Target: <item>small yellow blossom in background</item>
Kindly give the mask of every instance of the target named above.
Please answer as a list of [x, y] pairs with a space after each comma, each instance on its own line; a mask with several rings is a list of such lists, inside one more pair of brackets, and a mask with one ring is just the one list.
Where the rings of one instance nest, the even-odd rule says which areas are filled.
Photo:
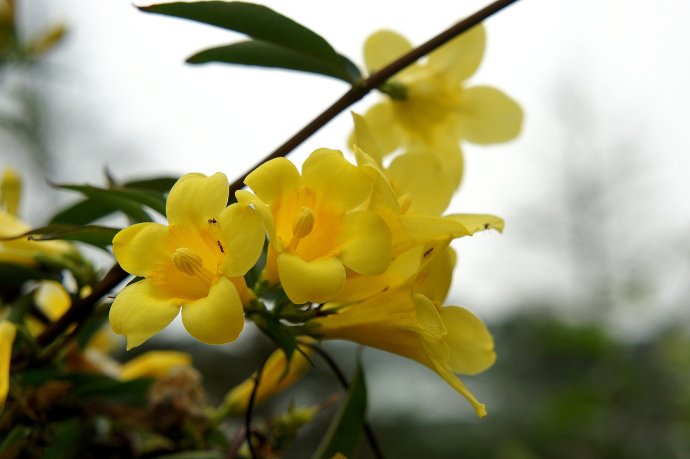
[[[364, 116], [370, 124], [384, 155], [402, 146], [422, 145], [431, 148], [446, 144], [449, 138], [454, 141], [463, 140], [479, 144], [489, 144], [511, 140], [520, 133], [523, 115], [520, 106], [507, 95], [495, 88], [487, 86], [465, 86], [465, 82], [479, 67], [485, 48], [485, 32], [482, 25], [478, 25], [430, 54], [425, 64], [413, 64], [394, 76], [389, 84], [398, 87], [399, 97], [391, 97], [373, 106]], [[384, 30], [375, 33], [367, 39], [364, 48], [365, 63], [370, 73], [378, 70], [412, 49], [411, 44], [403, 37], [395, 32]]]
[[280, 283], [290, 300], [297, 304], [308, 302], [324, 302], [333, 298], [343, 287], [349, 272], [365, 275], [383, 274], [390, 262], [391, 234], [384, 220], [378, 214], [363, 208], [371, 194], [373, 182], [370, 174], [362, 168], [347, 162], [340, 151], [320, 149], [313, 152], [303, 164], [301, 175], [295, 166], [285, 158], [278, 158], [261, 165], [244, 180], [254, 193], [243, 190], [236, 193], [239, 202], [250, 203], [262, 214], [268, 233], [270, 244], [264, 277], [270, 284]]
[[180, 367], [192, 367], [192, 358], [188, 353], [177, 351], [148, 351], [122, 364], [120, 368], [119, 377], [123, 380], [130, 380], [140, 378], [162, 378], [167, 376], [173, 368]]
[[166, 210], [169, 226], [156, 223], [141, 223], [125, 228], [116, 235], [113, 241], [113, 253], [124, 270], [143, 279], [126, 287], [115, 299], [110, 310], [110, 322], [114, 332], [126, 336], [128, 349], [139, 345], [166, 327], [181, 311], [183, 324], [189, 333], [198, 340], [211, 344], [227, 343], [235, 340], [243, 328], [244, 316], [243, 305], [252, 297], [242, 276], [255, 264], [263, 247], [265, 232], [261, 217], [250, 207], [241, 203], [226, 206], [229, 193], [228, 182], [225, 174], [217, 173], [209, 177], [201, 174], [186, 174], [173, 186], [168, 197]]
[[38, 241], [30, 240], [28, 236], [17, 237], [31, 230], [30, 226], [17, 217], [20, 205], [21, 195], [21, 177], [13, 168], [6, 168], [0, 180], [0, 263], [10, 263], [25, 266], [37, 266], [41, 257], [58, 259], [76, 255], [76, 251], [72, 245], [65, 241]]
[[[310, 367], [310, 363], [307, 358], [313, 353], [309, 346], [299, 346], [300, 351], [295, 351], [288, 366], [284, 350], [278, 349], [270, 355], [263, 368], [255, 398], [254, 405], [256, 406], [273, 397], [288, 388], [301, 379]], [[248, 406], [250, 397], [256, 381], [256, 373], [230, 391], [224, 400], [221, 411], [234, 415], [244, 414]]]
[[16, 327], [13, 323], [3, 319], [0, 323], [0, 411], [4, 408], [5, 403], [9, 390], [9, 376], [12, 348], [13, 343], [16, 335]]
[[[65, 313], [69, 308], [71, 304], [71, 298], [60, 282], [47, 280], [40, 282], [34, 294], [34, 301], [39, 310], [43, 313], [48, 320], [55, 321]], [[27, 320], [27, 325], [32, 335], [37, 335], [43, 331], [44, 326], [40, 321], [30, 316]]]

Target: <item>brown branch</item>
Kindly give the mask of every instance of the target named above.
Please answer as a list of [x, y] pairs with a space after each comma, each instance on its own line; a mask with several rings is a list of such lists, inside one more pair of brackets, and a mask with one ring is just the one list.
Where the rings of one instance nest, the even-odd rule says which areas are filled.
[[82, 299], [73, 302], [70, 308], [57, 320], [49, 326], [36, 338], [39, 345], [44, 346], [48, 345], [73, 323], [81, 321], [87, 318], [92, 312], [97, 302], [106, 295], [129, 275], [116, 263], [93, 290], [89, 295]]
[[429, 53], [513, 3], [518, 0], [498, 0], [452, 26], [389, 64], [355, 85], [323, 112], [269, 155], [264, 158], [230, 185], [230, 195], [244, 187], [244, 181], [251, 171], [268, 161], [276, 158], [285, 156], [343, 111], [381, 85], [394, 75]]

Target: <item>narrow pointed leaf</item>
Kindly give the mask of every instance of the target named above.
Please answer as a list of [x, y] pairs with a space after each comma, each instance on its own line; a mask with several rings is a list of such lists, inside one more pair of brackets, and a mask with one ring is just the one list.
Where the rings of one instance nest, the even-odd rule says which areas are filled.
[[15, 239], [26, 236], [33, 240], [62, 240], [79, 241], [105, 250], [112, 243], [112, 239], [119, 230], [118, 228], [114, 228], [95, 225], [88, 225], [84, 226], [80, 225], [55, 224], [33, 229], [23, 234], [10, 238], [3, 238], [3, 240]]
[[177, 17], [192, 20], [242, 33], [256, 39], [275, 44], [297, 52], [330, 61], [337, 65], [339, 61], [337, 53], [326, 40], [316, 33], [296, 22], [262, 5], [242, 2], [204, 1], [189, 3], [185, 2], [167, 3], [141, 7], [142, 11]]
[[364, 424], [367, 402], [367, 391], [361, 364], [358, 362], [349, 391], [338, 410], [321, 444], [312, 459], [331, 459], [338, 453], [350, 458], [354, 456]]
[[287, 69], [300, 71], [333, 77], [350, 83], [352, 77], [346, 70], [344, 65], [335, 65], [329, 61], [296, 52], [292, 50], [266, 42], [258, 41], [245, 41], [219, 47], [204, 50], [188, 58], [187, 62], [196, 64], [214, 62]]

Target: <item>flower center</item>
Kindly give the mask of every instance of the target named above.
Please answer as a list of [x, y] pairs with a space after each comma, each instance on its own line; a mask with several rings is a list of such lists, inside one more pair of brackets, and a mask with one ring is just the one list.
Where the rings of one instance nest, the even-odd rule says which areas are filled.
[[300, 212], [298, 212], [293, 221], [292, 233], [293, 232], [292, 238], [288, 246], [288, 249], [295, 250], [299, 244], [300, 240], [309, 235], [312, 231], [315, 223], [315, 219], [312, 210], [307, 207], [303, 207]]
[[175, 253], [172, 256], [172, 262], [176, 269], [190, 276], [197, 277], [209, 283], [212, 282], [213, 277], [212, 273], [203, 266], [203, 260], [192, 248], [182, 247], [176, 249]]

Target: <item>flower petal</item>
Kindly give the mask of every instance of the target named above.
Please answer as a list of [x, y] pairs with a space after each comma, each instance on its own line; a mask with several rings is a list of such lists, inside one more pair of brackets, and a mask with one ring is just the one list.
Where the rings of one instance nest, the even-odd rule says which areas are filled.
[[121, 379], [127, 381], [139, 378], [161, 378], [167, 376], [172, 368], [179, 367], [188, 367], [192, 365], [192, 358], [187, 352], [173, 351], [148, 351], [128, 361], [121, 366], [119, 375]]
[[117, 295], [111, 307], [109, 315], [111, 327], [116, 334], [125, 335], [128, 350], [141, 344], [165, 328], [179, 313], [179, 304], [174, 300], [159, 294], [151, 282], [143, 280], [126, 287]]
[[166, 248], [169, 233], [167, 226], [161, 224], [148, 222], [146, 223], [139, 223], [125, 228], [116, 234], [113, 240], [113, 252], [118, 262], [125, 271], [136, 276], [146, 277], [159, 264], [169, 261], [172, 253]]
[[246, 190], [238, 190], [236, 193], [236, 198], [240, 204], [248, 205], [252, 205], [255, 211], [258, 212], [261, 217], [270, 241], [277, 244], [275, 224], [275, 218], [270, 207], [266, 204], [257, 196]]
[[395, 158], [386, 171], [389, 178], [400, 196], [409, 194], [411, 198], [409, 213], [418, 213], [430, 215], [440, 215], [447, 207], [455, 191], [455, 187], [452, 178], [447, 176], [439, 160], [433, 155], [426, 153], [406, 153]]
[[[366, 119], [362, 116], [354, 112], [351, 112], [355, 126], [350, 145], [353, 151], [357, 151], [355, 147], [358, 147], [362, 153], [365, 153], [372, 158], [378, 166], [382, 166], [382, 154], [372, 131]], [[359, 158], [357, 163], [360, 164]]]
[[340, 244], [342, 251], [340, 259], [344, 265], [358, 273], [366, 275], [375, 275], [382, 274], [390, 264], [391, 252], [391, 233], [384, 221], [376, 213], [365, 211], [348, 212], [344, 218]]
[[291, 301], [296, 304], [302, 304], [310, 301], [320, 303], [328, 301], [336, 295], [343, 287], [346, 275], [345, 267], [337, 258], [329, 258], [308, 262], [295, 255], [283, 253], [277, 257], [277, 264], [281, 283], [285, 292]]
[[422, 215], [400, 215], [399, 220], [403, 229], [411, 240], [419, 242], [426, 242], [438, 239], [451, 237], [455, 238], [466, 235], [471, 235], [470, 231], [459, 222], [452, 219], [441, 217]]
[[504, 221], [502, 218], [488, 214], [451, 214], [444, 217], [450, 219], [451, 219], [459, 222], [469, 230], [471, 234], [481, 231], [492, 229], [502, 233], [504, 228]]
[[492, 366], [496, 359], [493, 338], [481, 320], [467, 309], [455, 306], [439, 307], [439, 312], [448, 332], [444, 338], [450, 349], [450, 357], [447, 365], [455, 372], [471, 375], [479, 373]]
[[445, 75], [449, 80], [459, 83], [466, 80], [476, 71], [480, 64], [484, 53], [485, 45], [485, 28], [480, 24], [467, 31], [430, 54], [428, 60], [428, 67], [434, 71]]
[[350, 210], [365, 200], [371, 192], [372, 181], [369, 175], [362, 169], [352, 164], [345, 159], [340, 151], [322, 148], [314, 151], [305, 161], [302, 167], [304, 181], [314, 192], [318, 198], [327, 199], [326, 206], [331, 209]]
[[64, 314], [69, 308], [71, 304], [71, 298], [60, 282], [53, 281], [42, 281], [35, 294], [34, 299], [35, 303], [48, 318], [52, 321], [56, 320]]
[[243, 276], [257, 261], [261, 253], [265, 239], [265, 229], [262, 218], [258, 212], [246, 205], [237, 203], [229, 206], [221, 213], [219, 220], [224, 237], [224, 247], [225, 255], [222, 268], [224, 275], [228, 277], [236, 277]]
[[9, 390], [10, 382], [9, 377], [12, 348], [16, 334], [16, 328], [15, 324], [6, 320], [2, 320], [0, 323], [0, 412], [4, 407]]
[[[404, 142], [404, 133], [397, 122], [395, 117], [392, 103], [386, 100], [372, 106], [364, 113], [363, 117], [369, 126], [371, 132], [382, 156], [389, 154], [399, 147]], [[351, 140], [350, 145], [354, 144]]]
[[248, 175], [244, 182], [247, 186], [251, 188], [256, 195], [260, 197], [263, 202], [269, 205], [276, 203], [280, 198], [286, 195], [288, 190], [293, 190], [298, 188], [302, 185], [302, 180], [298, 171], [294, 164], [285, 158], [276, 158], [261, 165]]
[[217, 173], [208, 177], [202, 174], [195, 173], [183, 175], [172, 188], [167, 199], [166, 214], [170, 225], [185, 224], [190, 224], [200, 228], [207, 228], [209, 219], [218, 217], [227, 204], [229, 193], [229, 188], [227, 178], [223, 173]]
[[500, 90], [486, 86], [477, 86], [463, 90], [457, 113], [459, 118], [458, 127], [461, 137], [471, 142], [479, 144], [488, 144], [508, 141], [516, 137], [522, 128], [523, 113], [519, 104]]
[[208, 344], [224, 344], [235, 340], [242, 331], [244, 324], [244, 313], [240, 297], [235, 286], [231, 280], [221, 277], [211, 287], [208, 296], [182, 306], [182, 318], [184, 326], [193, 337]]
[[384, 67], [388, 64], [412, 49], [411, 43], [403, 36], [393, 31], [387, 30], [380, 30], [369, 36], [364, 45], [364, 59], [366, 67], [370, 74]]

